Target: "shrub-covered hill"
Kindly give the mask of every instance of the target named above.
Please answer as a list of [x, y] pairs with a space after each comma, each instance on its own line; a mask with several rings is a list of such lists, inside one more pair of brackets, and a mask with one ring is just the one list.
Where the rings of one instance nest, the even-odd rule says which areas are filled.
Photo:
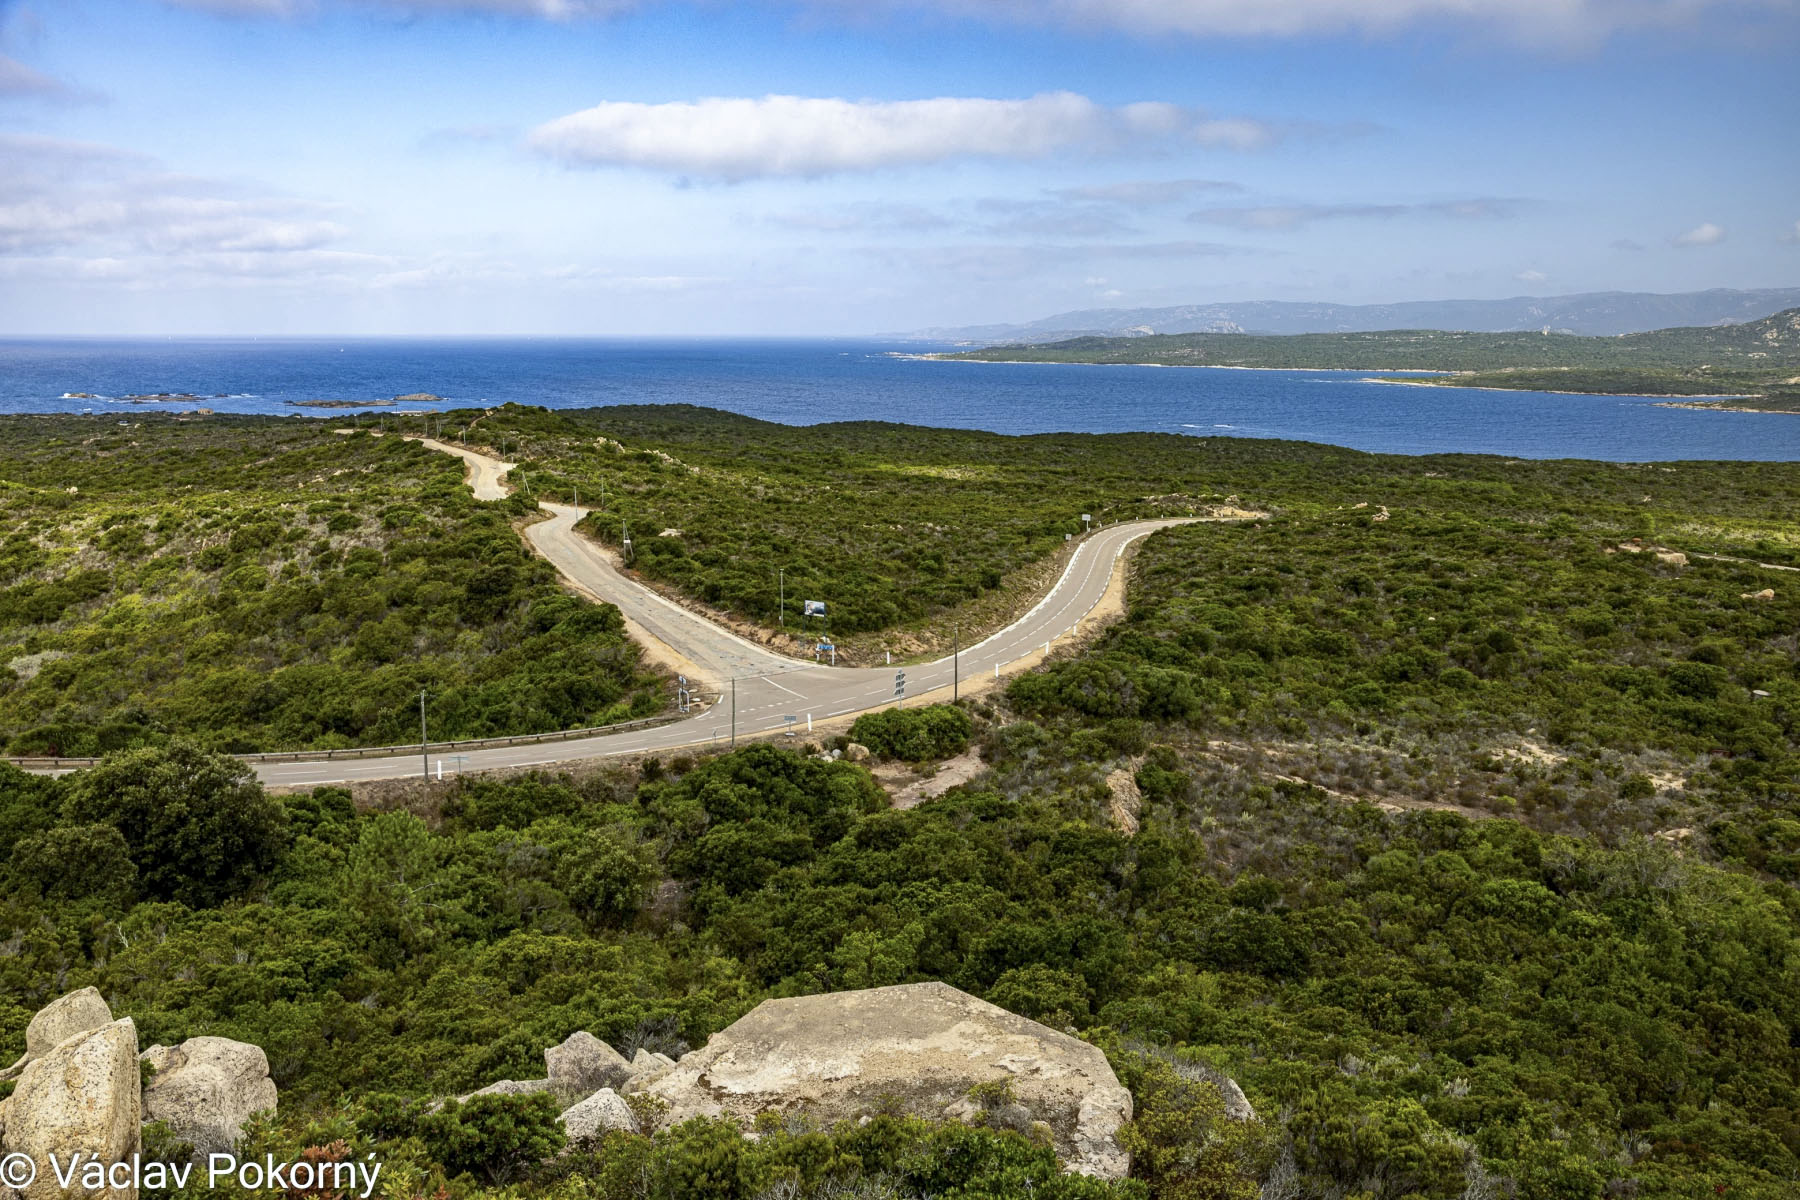
[[[1051, 1193], [987, 1179], [995, 1159], [1029, 1153], [1017, 1133], [947, 1133], [896, 1157], [848, 1130], [810, 1132], [800, 1114], [752, 1145], [731, 1129], [694, 1124], [650, 1139], [625, 1135], [522, 1175], [505, 1141], [407, 1140], [407, 1103], [542, 1071], [541, 1048], [579, 1027], [619, 1045], [681, 1053], [765, 998], [936, 978], [1102, 1044], [1135, 1094], [1138, 1184], [1159, 1200], [1266, 1195], [1411, 1200], [1495, 1197], [1786, 1200], [1800, 1181], [1800, 909], [1793, 887], [1712, 866], [1650, 840], [1620, 848], [1447, 813], [1386, 813], [1296, 784], [1227, 773], [1169, 725], [1138, 720], [1011, 722], [998, 713], [982, 732], [990, 774], [910, 811], [891, 811], [866, 771], [768, 746], [579, 778], [459, 779], [428, 822], [405, 811], [360, 812], [335, 788], [279, 801], [182, 749], [138, 752], [56, 782], [0, 769], [0, 942], [0, 1052], [16, 1054], [35, 1006], [92, 982], [154, 1042], [215, 1033], [261, 1044], [283, 1093], [278, 1127], [257, 1136], [278, 1151], [337, 1142], [397, 1166], [412, 1195], [471, 1198], [510, 1161], [515, 1195], [550, 1200], [962, 1195], [998, 1200]], [[1193, 1082], [1215, 1069], [1238, 1078], [1265, 1122], [1241, 1155], [1215, 1153], [1227, 1131]], [[1135, 768], [1141, 827], [1129, 837], [1108, 824], [1106, 777]], [[167, 846], [184, 846], [189, 871], [161, 871]]]
[[1260, 527], [1188, 526], [1158, 534], [1138, 558], [1130, 615], [1087, 654], [1015, 680], [1007, 694], [1025, 712], [1100, 721], [1123, 717], [1161, 721], [1286, 760], [1286, 771], [1351, 796], [1467, 806], [1622, 842], [1668, 828], [1710, 830], [1716, 849], [1800, 882], [1800, 644], [1800, 589], [1781, 574], [1748, 564], [1689, 560], [1686, 566], [1598, 539], [1569, 520], [1477, 519], [1465, 512], [1394, 507], [1289, 517]]
[[1085, 337], [1047, 344], [1001, 346], [943, 356], [968, 360], [1197, 365], [1378, 370], [1404, 368], [1451, 371], [1487, 371], [1512, 368], [1692, 368], [1707, 364], [1721, 368], [1756, 369], [1800, 366], [1800, 309], [1793, 309], [1756, 321], [1730, 325], [1667, 329], [1610, 337], [1539, 333], [1480, 333], [1434, 330], [1392, 330], [1371, 332], [1280, 335], [1204, 333], [1134, 337]]
[[1470, 520], [1546, 521], [1559, 514], [1600, 538], [1647, 534], [1718, 552], [1800, 558], [1800, 535], [1789, 518], [1800, 499], [1800, 466], [1776, 463], [1624, 465], [1583, 462], [1522, 462], [1491, 457], [1374, 455], [1328, 446], [1275, 441], [1152, 434], [1015, 436], [868, 422], [792, 427], [685, 406], [632, 406], [550, 411], [508, 405], [485, 414], [462, 413], [472, 444], [507, 449], [534, 495], [599, 508], [581, 528], [614, 548], [628, 526], [640, 575], [771, 629], [777, 626], [781, 590], [776, 568], [785, 568], [787, 627], [798, 624], [800, 599], [826, 599], [833, 635], [900, 630], [916, 643], [948, 648], [953, 621], [964, 630], [996, 627], [1044, 582], [1045, 566], [1088, 511], [1099, 522], [1243, 507], [1288, 514], [1327, 511], [1360, 501], [1417, 504], [1465, 513]]
[[9, 753], [83, 755], [180, 734], [233, 751], [385, 744], [418, 738], [418, 691], [427, 690], [431, 735], [446, 738], [551, 730], [645, 715], [661, 703], [614, 609], [565, 596], [548, 567], [527, 554], [509, 522], [531, 506], [474, 502], [456, 460], [393, 437], [341, 436], [310, 420], [145, 415], [124, 425], [98, 416], [0, 418], [0, 743]]

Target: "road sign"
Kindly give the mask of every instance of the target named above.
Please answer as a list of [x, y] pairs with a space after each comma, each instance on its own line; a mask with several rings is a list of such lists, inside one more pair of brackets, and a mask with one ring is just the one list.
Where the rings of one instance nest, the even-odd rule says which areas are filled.
[[785, 732], [787, 737], [791, 737], [795, 736], [795, 727], [799, 720], [798, 715], [794, 714], [784, 715], [783, 720], [787, 727]]
[[903, 697], [905, 692], [905, 674], [904, 670], [896, 671], [894, 686], [894, 695], [897, 697]]

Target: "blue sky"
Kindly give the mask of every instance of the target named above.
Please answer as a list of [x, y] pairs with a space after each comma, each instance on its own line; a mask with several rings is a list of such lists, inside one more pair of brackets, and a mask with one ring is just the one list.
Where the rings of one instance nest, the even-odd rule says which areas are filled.
[[853, 0], [678, 4], [641, 0], [0, 0], [0, 332], [19, 334], [849, 334], [1040, 317], [1064, 309], [1259, 299], [1357, 301], [1800, 285], [1800, 0]]

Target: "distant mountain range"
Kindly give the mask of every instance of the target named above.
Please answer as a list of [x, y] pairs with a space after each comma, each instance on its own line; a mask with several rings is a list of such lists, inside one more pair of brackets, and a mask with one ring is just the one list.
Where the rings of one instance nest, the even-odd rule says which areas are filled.
[[1519, 297], [1501, 300], [1412, 301], [1379, 306], [1269, 301], [1132, 309], [1099, 309], [1064, 313], [1023, 324], [933, 328], [902, 336], [923, 341], [983, 344], [1053, 342], [1081, 336], [1124, 337], [1189, 333], [1248, 333], [1293, 334], [1425, 329], [1489, 332], [1543, 331], [1608, 336], [1679, 327], [1715, 326], [1757, 320], [1800, 305], [1800, 288], [1748, 290], [1720, 289], [1674, 294], [1608, 292], [1552, 297]]

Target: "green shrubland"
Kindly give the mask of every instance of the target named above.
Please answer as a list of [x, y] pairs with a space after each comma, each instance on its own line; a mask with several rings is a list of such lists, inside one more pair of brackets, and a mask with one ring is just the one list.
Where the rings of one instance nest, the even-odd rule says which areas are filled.
[[551, 568], [527, 554], [510, 523], [531, 506], [474, 502], [455, 460], [394, 437], [339, 436], [312, 420], [145, 417], [122, 427], [90, 416], [0, 418], [0, 720], [0, 744], [11, 754], [80, 756], [182, 736], [231, 751], [343, 747], [417, 740], [422, 688], [434, 739], [566, 729], [645, 715], [662, 706], [615, 609], [577, 601], [560, 590]]
[[[724, 1195], [751, 1195], [785, 1177], [815, 1196], [850, 1178], [901, 1196], [959, 1185], [1007, 1197], [1055, 1180], [1047, 1153], [1014, 1133], [903, 1122], [836, 1130], [790, 1125], [758, 1144], [707, 1124], [606, 1141], [540, 1166], [556, 1134], [529, 1105], [497, 1098], [426, 1117], [421, 1101], [541, 1069], [541, 1048], [582, 1027], [618, 1045], [682, 1052], [767, 997], [937, 978], [1099, 1042], [1136, 1095], [1136, 1175], [1151, 1196], [1250, 1196], [1263, 1181], [1287, 1180], [1288, 1194], [1460, 1198], [1475, 1182], [1515, 1180], [1521, 1195], [1688, 1197], [1700, 1189], [1773, 1200], [1800, 1180], [1799, 927], [1794, 889], [1642, 840], [1614, 849], [1510, 821], [1382, 810], [1236, 771], [1173, 743], [1153, 742], [1136, 767], [1145, 805], [1135, 837], [1108, 828], [1101, 775], [1121, 761], [1116, 748], [1027, 722], [988, 725], [989, 775], [936, 801], [897, 813], [861, 768], [758, 745], [717, 759], [671, 761], [653, 782], [622, 772], [456, 784], [433, 823], [402, 812], [359, 812], [334, 788], [280, 800], [273, 865], [230, 895], [164, 900], [150, 886], [74, 897], [9, 885], [0, 930], [17, 951], [0, 961], [2, 1053], [16, 1050], [31, 1010], [64, 989], [93, 982], [155, 1042], [219, 1033], [264, 1045], [283, 1095], [281, 1120], [258, 1136], [379, 1152], [459, 1195], [502, 1180], [547, 1197], [579, 1184], [608, 1196], [663, 1196], [667, 1178], [713, 1179]], [[0, 818], [61, 797], [59, 829], [79, 827], [84, 772], [52, 784], [0, 770]], [[1213, 1079], [1237, 1078], [1264, 1120], [1251, 1128], [1223, 1119]], [[212, 785], [223, 808], [239, 786], [220, 768]], [[607, 847], [572, 866], [557, 847]]]
[[[977, 746], [988, 769], [971, 783], [901, 812], [863, 768], [757, 745], [723, 756], [444, 784], [380, 812], [333, 788], [274, 798], [209, 749], [233, 742], [168, 716], [218, 668], [196, 654], [144, 674], [138, 733], [98, 767], [51, 780], [0, 767], [0, 1058], [18, 1051], [33, 1010], [90, 982], [152, 1042], [214, 1033], [263, 1045], [283, 1096], [280, 1116], [251, 1130], [253, 1148], [285, 1155], [384, 1157], [389, 1197], [982, 1196], [1687, 1200], [1699, 1194], [1777, 1200], [1800, 1189], [1800, 594], [1777, 566], [1799, 562], [1800, 469], [1791, 464], [1618, 464], [1386, 457], [1285, 443], [1147, 437], [1018, 439], [860, 424], [787, 432], [719, 415], [663, 430], [650, 410], [563, 415], [504, 409], [468, 436], [522, 438], [535, 492], [606, 478], [638, 531], [667, 519], [748, 611], [757, 540], [791, 519], [767, 499], [892, 471], [950, 547], [1015, 508], [1019, 570], [1056, 549], [1065, 471], [1096, 481], [1081, 507], [1115, 518], [1239, 499], [1267, 518], [1164, 530], [1135, 554], [1127, 619], [984, 700], [865, 716], [858, 737], [908, 761]], [[0, 604], [62, 604], [50, 618], [6, 625], [11, 669], [0, 702], [21, 733], [47, 726], [50, 696], [167, 645], [108, 614], [158, 601], [108, 514], [158, 508], [138, 524], [144, 556], [174, 556], [194, 638], [220, 634], [278, 664], [307, 623], [273, 618], [276, 581], [371, 589], [417, 569], [405, 622], [465, 603], [473, 565], [516, 563], [518, 590], [464, 631], [498, 639], [469, 669], [506, 661], [506, 637], [619, 639], [532, 569], [506, 520], [530, 507], [468, 502], [455, 463], [390, 439], [344, 438], [299, 423], [145, 424], [135, 448], [23, 438], [0, 494], [18, 526]], [[764, 998], [939, 979], [1101, 1045], [1135, 1098], [1134, 1180], [1109, 1186], [1059, 1176], [1048, 1150], [1008, 1127], [935, 1124], [876, 1111], [865, 1126], [770, 1120], [755, 1141], [710, 1121], [558, 1150], [544, 1103], [511, 1097], [428, 1111], [430, 1100], [541, 1072], [542, 1049], [583, 1028], [622, 1048], [682, 1053]], [[222, 517], [263, 493], [203, 490], [219, 463], [261, 464], [278, 507], [311, 504], [314, 475], [352, 516], [401, 504], [455, 525], [457, 541], [409, 555], [375, 518], [333, 534], [386, 547], [387, 566], [351, 575], [307, 551], [328, 529], [232, 550]], [[834, 604], [856, 568], [932, 620], [968, 609], [952, 595], [912, 596], [888, 542], [851, 536], [875, 515], [848, 500], [816, 527], [849, 542], [808, 567]], [[352, 690], [381, 675], [342, 636], [321, 659]], [[1262, 1121], [1224, 1118], [1217, 1079], [1238, 1080]], [[251, 565], [273, 580], [244, 598], [223, 580]], [[1123, 779], [1135, 786], [1134, 833], [1116, 815]], [[226, 561], [202, 569], [203, 534], [224, 540]], [[564, 615], [532, 634], [537, 604]]]

